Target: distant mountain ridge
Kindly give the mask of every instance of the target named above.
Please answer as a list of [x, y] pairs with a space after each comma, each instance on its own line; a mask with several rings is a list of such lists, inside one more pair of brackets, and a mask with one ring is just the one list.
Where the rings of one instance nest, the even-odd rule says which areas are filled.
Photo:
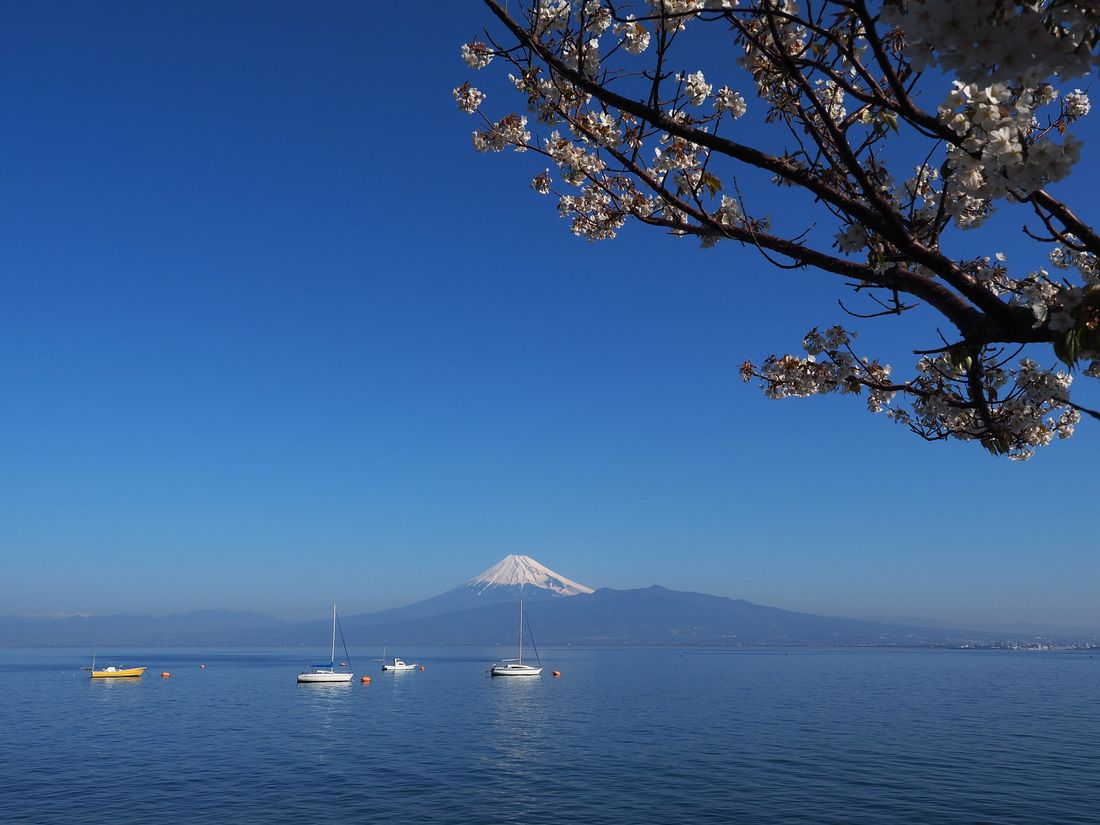
[[[510, 555], [465, 583], [441, 595], [399, 608], [340, 618], [348, 645], [514, 644], [516, 606], [521, 595], [528, 604], [528, 619], [539, 644], [793, 646], [910, 646], [990, 644], [1010, 639], [1004, 632], [910, 625], [905, 622], [827, 617], [753, 604], [745, 600], [653, 587], [629, 590], [593, 589], [556, 573], [528, 556]], [[207, 610], [160, 617], [124, 615], [52, 619], [40, 617], [0, 617], [0, 646], [151, 646], [160, 645], [213, 646], [289, 645], [317, 646], [329, 636], [329, 622], [288, 623], [259, 613]], [[1062, 642], [1100, 641], [1098, 634], [1061, 638]]]
[[0, 646], [77, 646], [116, 645], [123, 646], [168, 645], [186, 645], [203, 644], [225, 646], [253, 644], [257, 633], [267, 634], [289, 623], [268, 615], [249, 611], [211, 610], [199, 610], [160, 617], [130, 614], [90, 615], [74, 615], [58, 618], [35, 616], [0, 616]]

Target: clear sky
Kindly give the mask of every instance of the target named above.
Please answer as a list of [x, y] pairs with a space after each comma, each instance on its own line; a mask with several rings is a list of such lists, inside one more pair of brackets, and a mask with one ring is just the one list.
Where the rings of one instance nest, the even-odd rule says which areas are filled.
[[971, 445], [924, 443], [850, 397], [771, 402], [736, 375], [741, 360], [795, 348], [808, 328], [844, 321], [832, 275], [773, 272], [760, 257], [729, 244], [704, 252], [694, 242], [636, 229], [605, 245], [578, 240], [526, 183], [546, 165], [530, 155], [477, 156], [449, 91], [468, 78], [505, 101], [500, 74], [471, 76], [457, 50], [487, 19], [480, 3], [135, 2], [27, 3], [9, 7], [0, 39], [0, 188], [0, 614], [248, 608], [290, 618], [317, 617], [334, 598], [346, 614], [400, 605], [453, 587], [509, 553], [525, 553], [585, 585], [627, 588], [655, 583], [833, 615], [891, 615], [1100, 627], [1095, 471], [1100, 432], [1093, 422], [1024, 465], [995, 459]]

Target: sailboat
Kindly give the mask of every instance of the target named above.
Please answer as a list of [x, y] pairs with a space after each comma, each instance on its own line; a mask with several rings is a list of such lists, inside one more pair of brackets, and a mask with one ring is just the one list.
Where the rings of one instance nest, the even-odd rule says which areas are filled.
[[[314, 669], [304, 673], [299, 673], [297, 677], [297, 683], [349, 683], [353, 677], [353, 673], [349, 671], [339, 671], [334, 670], [335, 658], [335, 641], [337, 626], [336, 606], [334, 602], [333, 607], [333, 616], [332, 639], [330, 661], [325, 664], [313, 665]], [[347, 657], [346, 643], [344, 643], [345, 655], [350, 662], [350, 657]], [[343, 644], [343, 637], [341, 632], [341, 638]]]
[[[541, 661], [538, 666], [523, 664], [523, 634], [525, 618], [523, 601], [521, 597], [520, 604], [519, 631], [518, 658], [514, 659], [504, 659], [502, 663], [493, 665], [491, 669], [491, 676], [539, 676], [542, 671]], [[537, 648], [536, 649], [536, 659], [538, 659]]]

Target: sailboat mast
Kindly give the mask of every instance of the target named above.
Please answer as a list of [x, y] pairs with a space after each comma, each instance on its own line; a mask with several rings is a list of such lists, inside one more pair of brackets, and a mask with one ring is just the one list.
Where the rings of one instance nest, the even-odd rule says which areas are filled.
[[335, 664], [335, 644], [336, 622], [336, 605], [334, 602], [333, 607], [333, 620], [332, 641], [330, 661], [330, 667]]
[[520, 604], [520, 614], [519, 637], [518, 664], [522, 665], [523, 643], [523, 602], [521, 597]]

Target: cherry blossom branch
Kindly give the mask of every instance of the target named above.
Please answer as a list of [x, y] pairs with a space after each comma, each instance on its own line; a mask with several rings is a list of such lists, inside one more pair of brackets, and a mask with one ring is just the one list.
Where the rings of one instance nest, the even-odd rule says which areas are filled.
[[[542, 124], [567, 127], [533, 142], [520, 113], [494, 122], [480, 112], [484, 94], [466, 83], [453, 91], [460, 110], [485, 119], [473, 142], [478, 151], [529, 150], [552, 160], [570, 190], [557, 191], [549, 169], [535, 176], [531, 188], [558, 196], [558, 214], [571, 220], [574, 233], [592, 242], [613, 238], [628, 220], [699, 238], [704, 249], [728, 239], [753, 248], [778, 270], [810, 267], [845, 278], [845, 285], [873, 301], [873, 311], [854, 312], [838, 300], [841, 311], [856, 319], [894, 316], [924, 304], [954, 325], [959, 338], [933, 350], [919, 350], [915, 378], [891, 381], [889, 366], [856, 357], [847, 330], [810, 331], [803, 343], [807, 358], [770, 356], [759, 370], [747, 364], [746, 377], [758, 376], [770, 397], [865, 391], [869, 409], [906, 424], [922, 438], [976, 440], [993, 452], [1024, 460], [1053, 438], [1069, 438], [1081, 416], [1100, 417], [1067, 393], [1079, 360], [1092, 361], [1082, 374], [1100, 378], [1100, 235], [1044, 187], [1065, 177], [1078, 158], [1080, 145], [1065, 127], [1089, 112], [1089, 99], [1079, 89], [1060, 98], [1050, 84], [1004, 79], [1003, 68], [967, 51], [970, 34], [1002, 23], [967, 5], [951, 11], [972, 27], [959, 37], [930, 6], [939, 0], [888, 0], [873, 13], [867, 0], [804, 0], [801, 13], [790, 0], [744, 0], [738, 8], [703, 0], [646, 0], [653, 14], [623, 17], [624, 4], [611, 0], [519, 0], [527, 20], [510, 15], [503, 0], [484, 0], [516, 45], [465, 44], [462, 57], [476, 70], [498, 57], [520, 70], [511, 80]], [[737, 62], [752, 75], [767, 124], [782, 131], [787, 148], [781, 155], [743, 142], [724, 126], [747, 112], [743, 94], [725, 84], [715, 93], [701, 71], [673, 63], [698, 41], [682, 33], [698, 24], [728, 24], [744, 53]], [[1043, 230], [1024, 235], [1054, 246], [1048, 257], [1065, 278], [1040, 270], [1012, 277], [1003, 255], [950, 258], [940, 240], [949, 226], [961, 231], [980, 226], [999, 202], [1030, 205]], [[818, 221], [801, 232], [772, 229], [770, 219], [750, 215], [736, 178], [723, 184], [731, 162], [772, 175], [772, 183], [801, 190], [838, 225], [833, 254], [820, 248]], [[1070, 54], [1064, 46], [1079, 43], [1079, 18], [1100, 32], [1100, 19], [1083, 0], [1067, 0], [1042, 19], [1065, 39], [1055, 44], [1053, 65], [1076, 73], [1094, 57]], [[924, 111], [915, 100], [941, 76], [918, 70], [936, 64], [942, 48], [945, 59], [967, 71], [935, 113]], [[903, 183], [890, 173], [897, 156], [892, 132], [926, 140], [924, 160]], [[1070, 373], [1042, 367], [1022, 350], [1048, 342]], [[1007, 0], [1005, 15], [1036, 13], [1024, 0]], [[649, 50], [648, 67], [631, 68], [630, 59]], [[1057, 102], [1058, 114], [1043, 121], [1039, 108]], [[710, 101], [714, 112], [697, 111]]]

